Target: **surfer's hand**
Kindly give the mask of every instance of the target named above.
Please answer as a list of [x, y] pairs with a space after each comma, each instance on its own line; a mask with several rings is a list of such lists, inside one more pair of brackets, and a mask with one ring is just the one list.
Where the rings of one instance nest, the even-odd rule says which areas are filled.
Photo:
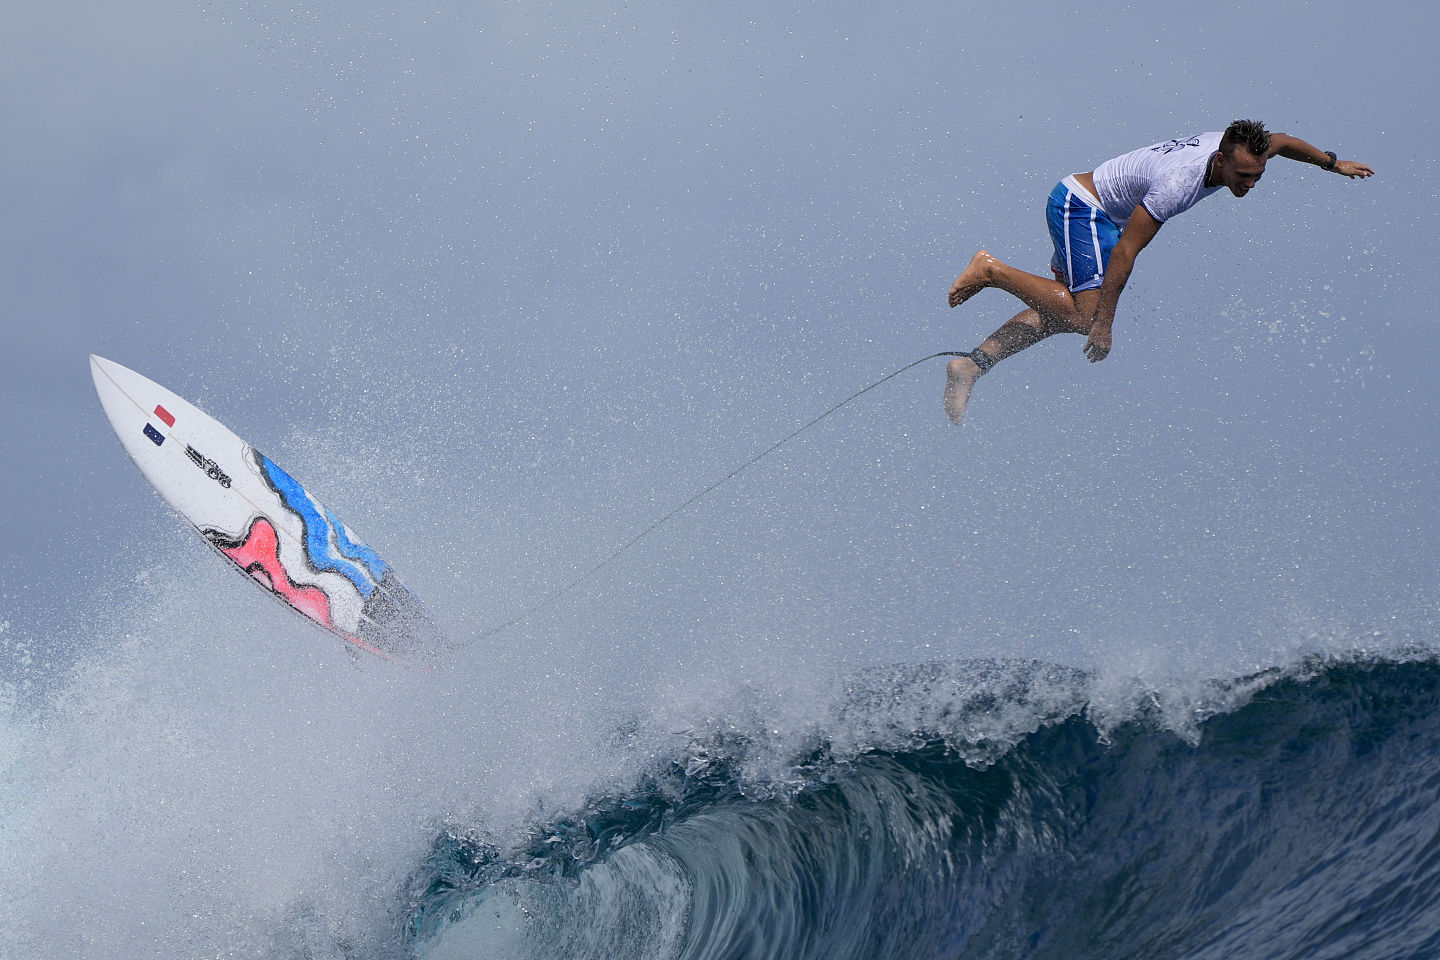
[[1352, 161], [1338, 161], [1333, 168], [1332, 172], [1352, 178], [1367, 178], [1374, 175], [1374, 171], [1367, 165]]
[[1092, 324], [1084, 349], [1085, 356], [1093, 363], [1105, 359], [1112, 347], [1112, 338], [1111, 323], [1101, 321], [1097, 319]]

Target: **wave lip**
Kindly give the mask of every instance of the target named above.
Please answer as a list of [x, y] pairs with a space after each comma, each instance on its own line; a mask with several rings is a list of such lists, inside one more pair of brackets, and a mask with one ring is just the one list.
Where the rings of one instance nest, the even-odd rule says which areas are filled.
[[849, 725], [791, 757], [790, 774], [776, 790], [758, 789], [750, 756], [765, 749], [760, 735], [696, 742], [670, 758], [632, 792], [596, 800], [578, 815], [549, 823], [524, 850], [506, 852], [447, 836], [420, 871], [408, 937], [420, 956], [440, 956], [485, 943], [491, 956], [968, 958], [1265, 957], [1426, 957], [1440, 954], [1440, 915], [1430, 908], [1440, 887], [1440, 836], [1432, 806], [1440, 775], [1440, 665], [1420, 660], [1315, 663], [1230, 683], [1232, 704], [1197, 722], [1193, 738], [1164, 727], [1162, 704], [1112, 725], [1087, 713], [1088, 676], [1032, 663], [906, 668], [853, 678], [832, 717]]

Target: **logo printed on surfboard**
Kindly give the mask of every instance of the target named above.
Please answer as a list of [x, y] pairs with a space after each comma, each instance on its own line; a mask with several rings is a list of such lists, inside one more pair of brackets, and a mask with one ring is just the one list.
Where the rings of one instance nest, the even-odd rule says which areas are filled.
[[197, 451], [193, 446], [186, 445], [186, 453], [190, 460], [201, 469], [212, 479], [216, 481], [223, 487], [228, 489], [231, 485], [231, 478], [221, 470], [217, 464]]

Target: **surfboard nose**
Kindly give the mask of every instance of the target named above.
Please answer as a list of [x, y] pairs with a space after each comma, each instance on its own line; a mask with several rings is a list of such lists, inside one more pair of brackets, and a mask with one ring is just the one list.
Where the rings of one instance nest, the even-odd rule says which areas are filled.
[[113, 365], [112, 362], [96, 354], [90, 352], [89, 357], [89, 361], [92, 377], [95, 382], [98, 390], [102, 377], [106, 377], [105, 369], [107, 365]]

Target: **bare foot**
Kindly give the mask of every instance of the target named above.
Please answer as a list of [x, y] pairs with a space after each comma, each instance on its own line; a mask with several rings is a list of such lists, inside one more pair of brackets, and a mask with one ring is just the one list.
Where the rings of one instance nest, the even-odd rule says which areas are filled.
[[948, 301], [951, 308], [956, 307], [990, 284], [989, 273], [990, 267], [998, 261], [985, 250], [980, 250], [973, 257], [971, 262], [956, 280], [949, 293]]
[[967, 356], [953, 359], [947, 365], [947, 381], [944, 393], [944, 406], [946, 414], [954, 424], [960, 425], [963, 421], [971, 392], [975, 382], [981, 375], [980, 367]]

